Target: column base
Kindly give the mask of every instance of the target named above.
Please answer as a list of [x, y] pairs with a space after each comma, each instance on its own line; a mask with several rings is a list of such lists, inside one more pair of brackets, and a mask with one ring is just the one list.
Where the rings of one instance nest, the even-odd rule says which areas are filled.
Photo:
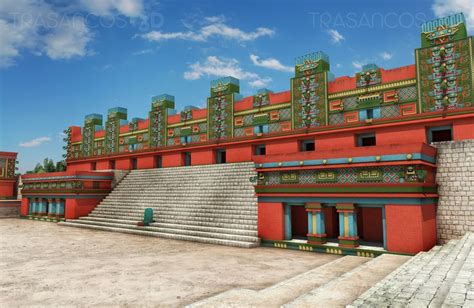
[[359, 238], [358, 236], [354, 237], [343, 237], [339, 236], [338, 238], [339, 242], [339, 247], [348, 248], [354, 248], [359, 246], [359, 241], [358, 243]]
[[307, 234], [308, 240], [308, 244], [324, 244], [328, 241], [326, 239], [327, 235], [325, 234]]

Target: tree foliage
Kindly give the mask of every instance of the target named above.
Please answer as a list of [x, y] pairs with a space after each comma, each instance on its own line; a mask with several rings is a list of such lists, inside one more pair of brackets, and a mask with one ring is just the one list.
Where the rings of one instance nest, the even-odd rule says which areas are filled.
[[28, 174], [35, 173], [45, 173], [58, 172], [65, 171], [66, 169], [66, 162], [63, 160], [56, 163], [51, 159], [49, 158], [45, 158], [43, 162], [43, 164], [38, 163], [33, 170], [29, 171], [27, 171]]

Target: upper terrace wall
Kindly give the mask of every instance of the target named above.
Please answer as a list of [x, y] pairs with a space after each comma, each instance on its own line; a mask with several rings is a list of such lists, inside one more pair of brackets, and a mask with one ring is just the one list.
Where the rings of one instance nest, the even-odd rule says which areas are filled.
[[[198, 109], [189, 105], [176, 114], [174, 97], [166, 94], [153, 97], [151, 110], [147, 119], [133, 119], [127, 123], [127, 109], [118, 107], [110, 109], [104, 124], [101, 115], [93, 114], [87, 116], [83, 128], [71, 127], [68, 131], [67, 155], [69, 161], [85, 158], [177, 148], [185, 146], [211, 144], [248, 139], [255, 140], [263, 137], [333, 129], [343, 130], [352, 127], [444, 116], [472, 112], [474, 107], [474, 97], [472, 71], [472, 37], [466, 37], [463, 15], [456, 14], [453, 18], [439, 19], [423, 25], [422, 48], [416, 50], [416, 64], [388, 70], [369, 64], [353, 77], [344, 76], [334, 79], [331, 74], [329, 57], [320, 51], [296, 59], [295, 74], [290, 83], [290, 91], [275, 93], [263, 88], [254, 96], [243, 98], [239, 95], [240, 89], [239, 81], [231, 76], [212, 81], [206, 109]], [[406, 138], [416, 139], [420, 136], [410, 135]], [[433, 24], [443, 27], [433, 28]]]

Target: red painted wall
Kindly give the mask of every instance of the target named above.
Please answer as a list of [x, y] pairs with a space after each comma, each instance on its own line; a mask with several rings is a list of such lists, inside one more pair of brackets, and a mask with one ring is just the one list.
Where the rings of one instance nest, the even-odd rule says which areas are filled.
[[103, 160], [101, 161], [97, 161], [96, 166], [96, 170], [107, 170], [111, 169], [109, 163], [109, 161], [107, 160]]
[[416, 253], [420, 251], [426, 251], [433, 247], [436, 243], [436, 205], [385, 205], [386, 213], [387, 250], [395, 252]]
[[171, 153], [163, 154], [162, 157], [162, 166], [165, 167], [172, 167], [183, 166], [184, 164], [182, 155], [178, 152], [179, 153]]
[[266, 143], [266, 153], [267, 155], [278, 154], [290, 153], [299, 151], [299, 145], [298, 140], [291, 140], [287, 141], [271, 142]]
[[20, 215], [23, 216], [27, 216], [29, 212], [29, 202], [28, 198], [22, 198], [21, 200]]
[[155, 160], [154, 156], [147, 156], [145, 157], [138, 157], [137, 160], [137, 168], [140, 169], [150, 169], [155, 167]]
[[131, 165], [131, 159], [127, 157], [128, 158], [117, 158], [115, 162], [115, 169], [122, 170], [130, 170], [132, 166]]
[[282, 203], [258, 203], [258, 236], [263, 239], [272, 240], [284, 240], [284, 207]]
[[102, 198], [87, 198], [82, 199], [66, 199], [65, 210], [65, 219], [76, 219], [79, 217], [85, 216], [89, 214], [100, 202]]
[[226, 152], [226, 159], [228, 163], [237, 162], [245, 162], [252, 161], [252, 146], [250, 145], [240, 145], [238, 146], [233, 146], [228, 148]]
[[453, 138], [456, 140], [473, 139], [474, 137], [474, 120], [470, 119], [463, 119], [455, 122], [454, 121], [453, 128]]
[[204, 165], [211, 164], [215, 163], [214, 152], [211, 148], [210, 150], [196, 150], [191, 152], [191, 165]]
[[0, 199], [5, 198], [10, 198], [14, 196], [15, 183], [17, 182], [9, 180], [2, 181], [4, 180], [0, 180]]

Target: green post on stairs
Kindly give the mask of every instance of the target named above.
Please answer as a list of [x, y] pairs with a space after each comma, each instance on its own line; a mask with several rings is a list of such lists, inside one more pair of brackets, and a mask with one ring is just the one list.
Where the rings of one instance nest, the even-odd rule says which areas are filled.
[[146, 208], [144, 212], [144, 217], [143, 222], [145, 226], [148, 226], [152, 221], [153, 223], [153, 209], [151, 208]]

